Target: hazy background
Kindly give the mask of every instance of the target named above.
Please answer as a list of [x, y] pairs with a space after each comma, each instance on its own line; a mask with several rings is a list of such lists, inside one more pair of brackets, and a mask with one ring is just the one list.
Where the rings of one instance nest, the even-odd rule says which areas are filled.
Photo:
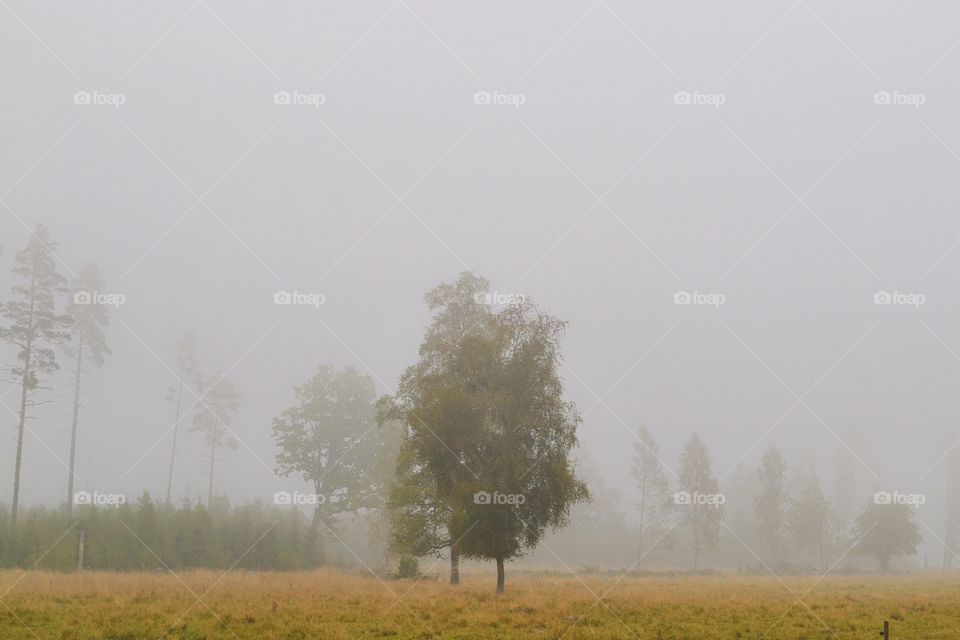
[[[568, 394], [584, 413], [581, 456], [630, 502], [629, 460], [636, 424], [649, 426], [671, 467], [694, 429], [710, 446], [718, 476], [741, 459], [752, 465], [770, 442], [780, 445], [791, 464], [815, 464], [829, 483], [838, 450], [853, 449], [865, 484], [932, 495], [918, 518], [939, 530], [943, 466], [930, 467], [960, 435], [960, 291], [957, 286], [960, 182], [960, 86], [960, 6], [950, 2], [624, 2], [247, 2], [2, 2], [0, 6], [0, 246], [0, 300], [8, 297], [12, 259], [37, 221], [50, 226], [66, 275], [92, 260], [127, 303], [113, 315], [109, 338], [114, 354], [87, 387], [78, 452], [78, 490], [164, 493], [174, 407], [164, 401], [180, 333], [194, 330], [206, 372], [226, 371], [246, 396], [233, 428], [244, 444], [224, 458], [217, 489], [238, 503], [298, 484], [274, 479], [270, 420], [292, 401], [291, 390], [324, 363], [359, 366], [387, 393], [415, 357], [426, 322], [423, 292], [469, 268], [489, 278], [495, 291], [526, 294], [570, 323], [566, 345]], [[54, 403], [37, 411], [24, 445], [24, 503], [59, 503], [65, 491], [70, 415], [69, 375], [60, 372]], [[174, 495], [196, 498], [205, 490], [200, 436], [183, 435]], [[16, 418], [0, 406], [7, 429], [0, 448], [0, 501], [10, 501]], [[876, 290], [923, 293], [920, 309], [872, 304]], [[323, 293], [321, 308], [273, 305], [276, 290]], [[676, 290], [723, 293], [721, 308], [674, 305]], [[522, 107], [473, 104], [475, 91], [524, 94]], [[124, 94], [122, 107], [73, 104], [76, 91]], [[674, 104], [675, 91], [724, 94], [722, 107]], [[276, 91], [324, 94], [321, 107], [274, 104]], [[875, 91], [923, 94], [923, 106], [873, 104]], [[0, 400], [15, 411], [19, 392], [3, 386]]]

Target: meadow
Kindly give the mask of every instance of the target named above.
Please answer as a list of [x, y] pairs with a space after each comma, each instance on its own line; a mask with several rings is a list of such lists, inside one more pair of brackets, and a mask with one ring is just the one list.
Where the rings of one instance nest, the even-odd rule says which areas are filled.
[[479, 638], [626, 639], [834, 638], [863, 640], [878, 638], [883, 619], [891, 619], [892, 637], [919, 640], [960, 637], [960, 574], [937, 574], [893, 576], [784, 577], [782, 582], [773, 576], [645, 577], [533, 573], [508, 575], [506, 595], [494, 596], [491, 572], [465, 572], [461, 586], [452, 588], [435, 575], [419, 580], [391, 580], [324, 570], [282, 573], [191, 571], [171, 573], [105, 573], [0, 572], [0, 638], [137, 640], [143, 638], [211, 639], [366, 638]]

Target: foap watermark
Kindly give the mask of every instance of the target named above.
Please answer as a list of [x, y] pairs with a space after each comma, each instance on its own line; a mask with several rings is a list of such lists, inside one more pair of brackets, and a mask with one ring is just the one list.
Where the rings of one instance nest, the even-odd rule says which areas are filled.
[[481, 304], [506, 306], [507, 305], [523, 304], [526, 300], [526, 296], [523, 294], [509, 293], [495, 291], [491, 292], [486, 292], [475, 295], [475, 302]]
[[506, 505], [517, 506], [526, 503], [526, 498], [524, 494], [514, 494], [502, 493], [495, 491], [492, 493], [485, 491], [474, 492], [473, 500], [476, 505]]
[[318, 293], [308, 293], [296, 291], [291, 292], [287, 291], [278, 291], [273, 296], [273, 302], [277, 305], [288, 305], [311, 306], [318, 308], [327, 301], [325, 295]]
[[127, 499], [124, 494], [114, 493], [102, 493], [98, 491], [91, 492], [85, 491], [79, 491], [74, 494], [74, 504], [79, 505], [106, 506], [112, 506], [117, 507], [127, 503]]
[[925, 303], [926, 299], [925, 295], [920, 293], [913, 293], [894, 291], [893, 292], [881, 290], [874, 293], [873, 301], [875, 305], [885, 305], [910, 306], [917, 308]]
[[279, 491], [274, 494], [273, 501], [275, 505], [286, 506], [316, 506], [324, 504], [327, 500], [323, 494], [307, 493], [296, 491], [291, 492], [285, 491]]
[[82, 90], [73, 94], [73, 101], [75, 105], [94, 106], [110, 106], [118, 109], [126, 102], [126, 98], [125, 94], [119, 93], [112, 93], [97, 91], [88, 91]]
[[685, 291], [678, 291], [673, 294], [673, 302], [677, 305], [691, 305], [712, 306], [717, 309], [726, 302], [726, 296], [721, 293], [710, 293], [695, 291], [691, 292]]
[[925, 494], [915, 493], [902, 493], [898, 491], [891, 492], [885, 491], [874, 492], [873, 499], [875, 505], [905, 505], [915, 507], [921, 506], [926, 502], [926, 498]]
[[525, 94], [519, 93], [509, 93], [498, 91], [488, 92], [490, 91], [481, 90], [473, 94], [473, 100], [475, 105], [511, 106], [517, 109], [526, 103], [526, 98]]
[[79, 291], [74, 293], [73, 300], [75, 305], [97, 305], [110, 306], [117, 308], [126, 303], [126, 298], [124, 294], [116, 293], [104, 293], [96, 291]]
[[326, 103], [326, 96], [321, 93], [312, 93], [295, 90], [293, 91], [278, 91], [273, 94], [273, 102], [277, 105], [304, 106], [312, 107], [318, 109]]
[[705, 494], [697, 492], [680, 491], [673, 494], [673, 499], [675, 504], [681, 506], [691, 506], [698, 505], [718, 507], [726, 503], [725, 495], [721, 493]]
[[918, 109], [926, 103], [926, 98], [925, 94], [919, 93], [907, 93], [896, 90], [892, 91], [881, 90], [873, 93], [873, 102], [877, 105], [910, 106]]
[[698, 91], [691, 92], [684, 90], [673, 93], [673, 104], [681, 105], [710, 106], [718, 110], [726, 101], [726, 96], [722, 93], [710, 93]]

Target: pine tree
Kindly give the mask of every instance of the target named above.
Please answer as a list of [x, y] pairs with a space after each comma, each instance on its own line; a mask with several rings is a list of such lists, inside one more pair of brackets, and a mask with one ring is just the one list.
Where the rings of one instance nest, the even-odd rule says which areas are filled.
[[774, 445], [770, 445], [763, 457], [757, 472], [759, 482], [760, 492], [755, 499], [754, 509], [759, 537], [778, 562], [782, 560], [782, 536], [787, 503], [785, 474], [786, 464], [780, 452]]
[[202, 433], [209, 453], [209, 468], [207, 506], [213, 499], [213, 491], [218, 452], [225, 448], [236, 449], [239, 443], [230, 430], [230, 424], [240, 405], [243, 396], [229, 380], [222, 377], [202, 381], [201, 395], [190, 431], [198, 431]]
[[174, 401], [176, 406], [176, 415], [174, 424], [167, 483], [165, 502], [170, 505], [180, 423], [183, 391], [188, 380], [194, 383], [199, 389], [201, 375], [196, 355], [197, 345], [196, 337], [190, 332], [185, 332], [177, 348], [177, 389], [171, 389], [167, 396], [169, 401]]
[[103, 290], [103, 279], [96, 264], [88, 263], [82, 267], [80, 274], [72, 284], [73, 296], [67, 308], [67, 314], [73, 321], [72, 340], [66, 351], [74, 358], [74, 398], [69, 459], [69, 468], [67, 494], [67, 517], [72, 516], [74, 497], [75, 462], [80, 410], [81, 384], [87, 365], [91, 363], [98, 368], [103, 366], [106, 356], [111, 353], [106, 340], [106, 328], [109, 323], [109, 312], [107, 306], [98, 302], [96, 295]]
[[70, 318], [56, 310], [61, 297], [67, 291], [67, 280], [57, 271], [54, 253], [56, 246], [50, 239], [48, 230], [42, 225], [36, 225], [26, 247], [16, 254], [13, 273], [21, 277], [21, 282], [12, 288], [13, 299], [1, 306], [0, 315], [4, 323], [0, 330], [0, 338], [18, 348], [16, 362], [9, 369], [21, 390], [18, 420], [13, 490], [10, 519], [12, 536], [16, 535], [24, 436], [29, 409], [36, 394], [43, 389], [43, 379], [57, 370], [56, 349], [63, 346], [69, 339]]

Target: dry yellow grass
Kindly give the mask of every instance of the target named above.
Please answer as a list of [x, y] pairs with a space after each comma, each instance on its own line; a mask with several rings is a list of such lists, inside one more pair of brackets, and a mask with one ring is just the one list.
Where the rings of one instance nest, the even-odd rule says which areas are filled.
[[1, 572], [0, 638], [113, 639], [166, 638], [566, 638], [849, 638], [858, 640], [877, 638], [882, 619], [893, 619], [894, 637], [913, 640], [960, 637], [960, 575], [878, 577], [827, 577], [815, 585], [816, 577], [789, 577], [783, 583], [772, 577], [617, 578], [604, 576], [508, 575], [507, 594], [495, 597], [490, 573], [467, 573], [460, 588], [452, 588], [438, 579], [387, 581], [330, 571], [295, 573], [183, 572], [176, 575], [96, 573], [73, 574]]

